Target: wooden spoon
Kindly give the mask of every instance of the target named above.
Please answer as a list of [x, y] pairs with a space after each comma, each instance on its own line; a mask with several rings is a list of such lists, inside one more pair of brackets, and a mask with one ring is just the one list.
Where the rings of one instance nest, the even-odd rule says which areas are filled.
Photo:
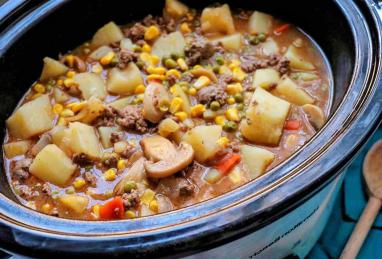
[[357, 224], [340, 257], [342, 259], [352, 259], [356, 257], [382, 205], [382, 139], [381, 141], [376, 142], [368, 152], [363, 163], [363, 173], [369, 192], [369, 200]]

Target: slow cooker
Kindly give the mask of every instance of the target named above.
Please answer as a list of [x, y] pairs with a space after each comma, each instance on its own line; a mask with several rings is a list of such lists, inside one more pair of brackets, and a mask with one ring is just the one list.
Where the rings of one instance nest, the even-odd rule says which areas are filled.
[[[326, 0], [316, 1], [257, 1], [251, 0], [227, 1], [232, 8], [245, 8], [267, 12], [297, 25], [317, 42], [327, 57], [331, 67], [334, 84], [330, 117], [324, 128], [302, 148], [286, 161], [261, 177], [219, 197], [182, 209], [158, 215], [125, 221], [98, 222], [67, 220], [44, 215], [20, 205], [10, 188], [4, 170], [0, 175], [0, 247], [9, 253], [37, 257], [44, 257], [56, 255], [81, 257], [118, 256], [144, 257], [251, 258], [282, 258], [290, 256], [305, 257], [320, 235], [328, 219], [348, 165], [379, 124], [382, 110], [381, 51], [381, 25], [382, 5], [377, 1]], [[40, 74], [43, 56], [55, 56], [58, 52], [72, 49], [90, 37], [95, 30], [110, 20], [123, 24], [142, 18], [149, 13], [158, 14], [162, 12], [163, 1], [114, 1], [99, 0], [87, 1], [53, 0], [47, 1], [25, 0], [9, 0], [0, 7], [0, 109], [2, 136], [5, 128], [4, 122], [32, 82]], [[191, 7], [202, 8], [214, 2], [209, 0], [201, 1], [183, 1]]]

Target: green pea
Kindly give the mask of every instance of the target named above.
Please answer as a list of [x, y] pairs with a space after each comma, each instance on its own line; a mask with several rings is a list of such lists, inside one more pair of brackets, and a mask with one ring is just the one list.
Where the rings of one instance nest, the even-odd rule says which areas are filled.
[[132, 51], [133, 50], [135, 52], [141, 52], [142, 50], [142, 48], [138, 45], [133, 45]]
[[68, 194], [74, 194], [75, 192], [74, 188], [72, 187], [69, 188], [65, 190], [67, 191], [64, 191]]
[[182, 81], [178, 83], [179, 85], [179, 86], [183, 87], [187, 87], [188, 88], [189, 87], [189, 83], [185, 81]]
[[179, 59], [180, 57], [181, 56], [177, 53], [172, 53], [171, 56], [172, 59], [175, 60]]
[[249, 40], [250, 44], [254, 45], [258, 45], [260, 42], [259, 38], [257, 36], [253, 35], [252, 34], [249, 38]]
[[178, 67], [177, 66], [177, 65], [176, 61], [170, 58], [168, 59], [166, 59], [164, 64], [165, 66], [166, 67], [171, 69], [172, 68]]
[[235, 102], [238, 103], [242, 103], [244, 100], [243, 96], [239, 93], [236, 93], [234, 96]]
[[237, 125], [236, 123], [232, 121], [229, 121], [225, 123], [223, 127], [223, 131], [224, 130], [228, 132], [232, 132], [236, 130], [237, 129]]
[[242, 103], [240, 103], [236, 105], [237, 110], [241, 111], [244, 110], [244, 104]]
[[144, 62], [140, 60], [136, 62], [137, 67], [141, 69], [143, 69], [145, 64], [144, 63]]
[[223, 65], [224, 63], [224, 58], [221, 56], [217, 56], [215, 59], [218, 65]]
[[220, 66], [217, 66], [217, 65], [213, 67], [213, 72], [217, 74], [217, 72], [218, 74], [220, 70]]
[[214, 101], [210, 103], [210, 108], [212, 111], [216, 111], [220, 109], [220, 103], [218, 101]]
[[267, 35], [263, 33], [259, 33], [258, 36], [258, 38], [260, 42], [264, 42], [265, 41], [267, 36], [265, 36]]
[[127, 181], [124, 185], [124, 192], [129, 192], [134, 189], [137, 189], [137, 184], [133, 181]]

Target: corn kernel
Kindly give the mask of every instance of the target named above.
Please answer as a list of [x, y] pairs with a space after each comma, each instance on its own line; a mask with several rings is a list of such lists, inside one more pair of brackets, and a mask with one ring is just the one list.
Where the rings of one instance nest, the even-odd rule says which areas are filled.
[[188, 24], [184, 22], [185, 23], [182, 23], [180, 27], [180, 31], [185, 34], [190, 33], [191, 31], [191, 30]]
[[67, 125], [67, 121], [64, 119], [66, 118], [60, 117], [57, 123], [57, 125], [63, 126]]
[[177, 58], [177, 63], [182, 71], [184, 71], [188, 70], [188, 66], [184, 59], [183, 58], [179, 58], [178, 60]]
[[96, 204], [98, 205], [94, 205], [92, 209], [92, 211], [95, 217], [98, 218], [99, 218], [100, 210], [100, 205]]
[[59, 86], [63, 86], [64, 82], [62, 79], [58, 79], [60, 80], [57, 80], [57, 85]]
[[142, 47], [142, 51], [146, 53], [150, 53], [151, 51], [151, 46], [147, 44], [144, 44]]
[[227, 100], [227, 103], [231, 105], [234, 104], [235, 104], [235, 99], [233, 97], [229, 97]]
[[151, 56], [150, 60], [153, 65], [157, 65], [159, 63], [160, 59], [160, 57], [156, 55], [151, 55]]
[[173, 85], [173, 86], [169, 88], [170, 92], [170, 93], [175, 94], [176, 94], [176, 87], [175, 86], [177, 85]]
[[143, 52], [145, 53], [141, 53], [140, 55], [140, 59], [144, 62], [151, 62], [152, 57], [151, 56], [150, 54]]
[[238, 110], [233, 108], [229, 108], [231, 109], [227, 109], [226, 114], [227, 119], [231, 121], [239, 121], [240, 119], [238, 112]]
[[194, 84], [194, 87], [199, 90], [200, 89], [210, 84], [211, 80], [206, 76], [200, 76], [196, 81]]
[[226, 92], [231, 95], [233, 95], [237, 93], [241, 93], [243, 90], [243, 88], [241, 84], [240, 83], [237, 83], [233, 84], [228, 84], [226, 88]]
[[101, 74], [103, 70], [102, 66], [98, 64], [96, 64], [92, 66], [92, 72], [97, 74]]
[[69, 78], [73, 78], [75, 76], [76, 72], [74, 71], [68, 71], [66, 74], [67, 77]]
[[230, 140], [226, 137], [220, 137], [217, 142], [218, 145], [222, 147], [226, 147], [228, 145], [229, 141]]
[[111, 181], [115, 180], [116, 176], [116, 172], [115, 169], [109, 169], [105, 172], [104, 172], [103, 176], [106, 181]]
[[222, 125], [224, 125], [226, 120], [224, 116], [220, 115], [215, 117], [215, 123], [218, 125], [224, 126]]
[[36, 91], [37, 93], [41, 93], [41, 94], [45, 93], [46, 89], [45, 86], [39, 83], [35, 84], [33, 88], [35, 92]]
[[157, 67], [149, 66], [148, 68], [147, 66], [147, 71], [149, 74], [164, 75], [166, 73], [166, 69], [163, 67]]
[[77, 112], [83, 109], [87, 106], [87, 103], [85, 102], [77, 102], [73, 103], [73, 104], [71, 108], [73, 112]]
[[127, 210], [125, 213], [125, 215], [128, 219], [132, 219], [136, 217], [136, 216], [135, 212], [131, 210]]
[[178, 70], [174, 69], [171, 69], [166, 72], [166, 76], [167, 78], [173, 75], [174, 76], [178, 78], [182, 77], [181, 76], [181, 74]]
[[233, 69], [233, 76], [234, 80], [239, 81], [240, 81], [240, 82], [244, 80], [247, 75], [240, 67], [238, 67]]
[[126, 164], [125, 160], [122, 159], [118, 161], [117, 165], [117, 169], [120, 170], [120, 171], [125, 169], [126, 168]]
[[192, 96], [196, 95], [197, 91], [194, 87], [192, 87], [188, 89], [188, 93], [191, 97]]
[[169, 109], [172, 114], [173, 112], [173, 114], [181, 110], [183, 104], [183, 100], [179, 97], [174, 97], [176, 98], [173, 98], [170, 105], [170, 109]]
[[174, 115], [181, 121], [183, 121], [187, 119], [187, 117], [188, 117], [186, 112], [176, 112]]
[[143, 84], [141, 84], [137, 86], [134, 91], [135, 94], [141, 94], [145, 92], [146, 88]]
[[64, 109], [60, 114], [61, 117], [69, 117], [74, 116], [74, 112], [72, 110], [68, 109]]
[[239, 60], [234, 59], [234, 60], [231, 61], [229, 67], [231, 70], [232, 70], [239, 67], [241, 63]]
[[200, 65], [195, 65], [193, 68], [194, 70], [201, 69], [204, 67]]
[[53, 107], [53, 112], [57, 114], [60, 114], [63, 110], [63, 105], [59, 104], [55, 104]]
[[165, 75], [151, 74], [152, 75], [148, 75], [147, 78], [148, 81], [153, 80], [160, 80], [162, 81], [166, 79]]
[[145, 40], [150, 41], [150, 40], [154, 40], [156, 38], [160, 35], [160, 31], [158, 27], [153, 25], [148, 28], [147, 29], [145, 32], [144, 36]]
[[69, 66], [70, 67], [72, 67], [74, 64], [74, 56], [72, 55], [67, 55], [65, 58], [65, 60]]
[[191, 108], [191, 116], [196, 117], [197, 117], [201, 116], [206, 109], [204, 105], [200, 104], [198, 104], [192, 107]]
[[158, 203], [156, 199], [155, 199], [151, 201], [149, 205], [149, 209], [154, 212], [157, 213], [158, 213]]
[[86, 183], [84, 179], [80, 178], [76, 179], [73, 183], [73, 187], [77, 189], [79, 189], [83, 187]]
[[78, 85], [77, 81], [76, 83], [72, 78], [68, 78], [64, 80], [64, 86], [68, 88], [73, 87], [77, 87]]
[[115, 56], [115, 53], [112, 51], [109, 52], [104, 56], [100, 59], [100, 63], [105, 66], [110, 64]]
[[51, 205], [49, 203], [45, 203], [41, 208], [42, 212], [46, 214], [49, 214], [51, 210]]
[[149, 205], [152, 200], [153, 200], [155, 196], [155, 192], [154, 191], [150, 189], [146, 189], [142, 196], [141, 197], [141, 202], [144, 204]]

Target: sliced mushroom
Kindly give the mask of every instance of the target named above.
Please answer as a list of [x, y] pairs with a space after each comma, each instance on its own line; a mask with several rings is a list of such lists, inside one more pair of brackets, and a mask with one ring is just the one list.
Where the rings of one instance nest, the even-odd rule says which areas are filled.
[[313, 127], [317, 130], [318, 130], [324, 125], [325, 121], [325, 116], [323, 111], [322, 110], [322, 109], [315, 105], [310, 104], [306, 104], [302, 106], [303, 111], [305, 112], [307, 116], [309, 121]]
[[159, 162], [154, 163], [150, 161], [146, 161], [144, 165], [148, 176], [154, 178], [162, 178], [167, 177], [176, 173], [187, 167], [188, 165], [192, 163], [194, 156], [194, 151], [191, 145], [185, 142], [181, 142], [176, 152], [172, 157], [168, 157], [167, 159], [158, 161]]
[[166, 160], [175, 156], [177, 151], [176, 150], [175, 146], [167, 139], [163, 137], [156, 135], [152, 136], [151, 136], [143, 138], [140, 143], [143, 151], [146, 158], [156, 162], [160, 160]]
[[164, 111], [161, 111], [160, 107], [164, 104], [169, 103], [170, 98], [166, 88], [161, 84], [156, 82], [151, 82], [147, 87], [145, 91], [143, 103], [144, 113], [143, 117], [153, 123], [157, 123], [162, 119], [164, 115]]
[[120, 195], [124, 193], [124, 187], [126, 183], [126, 182], [131, 181], [138, 183], [144, 180], [146, 176], [145, 174], [145, 170], [144, 166], [145, 158], [142, 157], [136, 161], [132, 164], [131, 168], [127, 170], [127, 174], [123, 177], [121, 181], [115, 186], [113, 191], [114, 195]]

